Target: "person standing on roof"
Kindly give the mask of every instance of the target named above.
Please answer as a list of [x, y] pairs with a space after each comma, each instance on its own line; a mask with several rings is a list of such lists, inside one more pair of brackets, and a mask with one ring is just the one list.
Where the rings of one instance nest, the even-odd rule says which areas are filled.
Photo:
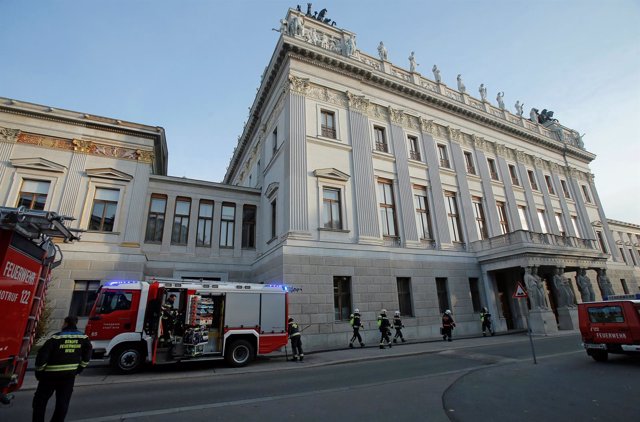
[[299, 359], [302, 363], [304, 356], [302, 348], [301, 336], [301, 332], [298, 325], [295, 321], [293, 317], [288, 318], [288, 333], [291, 343], [292, 350], [293, 356], [293, 361], [297, 361]]
[[391, 348], [392, 346], [391, 341], [389, 336], [390, 332], [391, 325], [389, 320], [386, 314], [386, 309], [382, 309], [379, 316], [378, 315], [377, 321], [378, 327], [381, 333], [380, 346], [381, 349], [384, 349], [385, 343]]
[[365, 345], [361, 336], [359, 332], [360, 329], [363, 329], [363, 325], [361, 320], [361, 316], [358, 309], [356, 308], [353, 314], [350, 315], [350, 324], [353, 330], [353, 335], [348, 346], [353, 349], [353, 344], [357, 338], [358, 342], [359, 340], [360, 347], [364, 347]]
[[452, 340], [452, 329], [456, 326], [455, 322], [452, 317], [452, 313], [450, 310], [446, 310], [442, 317], [442, 328], [443, 340], [451, 342]]
[[54, 391], [56, 394], [56, 400], [55, 409], [51, 421], [64, 421], [68, 410], [75, 382], [75, 378], [89, 363], [92, 347], [88, 336], [77, 330], [77, 324], [78, 318], [74, 316], [66, 316], [61, 331], [56, 333], [46, 341], [37, 353], [35, 374], [38, 384], [32, 403], [33, 413], [32, 418], [33, 422], [44, 422], [47, 404]]
[[393, 325], [395, 329], [395, 334], [393, 339], [393, 343], [397, 343], [398, 336], [400, 338], [403, 343], [407, 341], [403, 338], [402, 329], [404, 326], [402, 322], [401, 317], [400, 311], [395, 311], [393, 322]]

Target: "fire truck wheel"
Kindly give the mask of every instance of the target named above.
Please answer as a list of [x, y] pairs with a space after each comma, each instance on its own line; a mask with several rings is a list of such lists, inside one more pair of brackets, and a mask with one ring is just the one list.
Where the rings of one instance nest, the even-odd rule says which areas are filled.
[[608, 353], [607, 351], [599, 350], [592, 350], [591, 352], [591, 356], [595, 361], [600, 362], [606, 362], [608, 359]]
[[230, 344], [230, 345], [226, 351], [225, 356], [227, 363], [234, 367], [241, 367], [247, 365], [253, 358], [254, 352], [253, 347], [248, 341], [244, 340], [237, 340]]
[[143, 355], [140, 347], [135, 344], [126, 344], [119, 347], [112, 352], [111, 361], [111, 366], [117, 371], [121, 373], [132, 373], [137, 371], [141, 368], [143, 361]]

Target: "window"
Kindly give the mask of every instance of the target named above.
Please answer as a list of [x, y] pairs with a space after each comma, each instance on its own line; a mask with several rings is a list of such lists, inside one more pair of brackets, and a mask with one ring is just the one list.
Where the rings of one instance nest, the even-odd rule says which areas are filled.
[[251, 249], [255, 248], [256, 242], [256, 219], [257, 207], [252, 205], [244, 205], [243, 208], [242, 244], [242, 248], [247, 249]]
[[499, 181], [499, 177], [497, 171], [495, 160], [491, 158], [488, 158], [487, 160], [489, 168], [490, 174], [492, 180]]
[[413, 316], [411, 296], [411, 279], [406, 277], [398, 277], [397, 281], [398, 301], [400, 314], [404, 316]]
[[213, 217], [214, 201], [201, 200], [199, 206], [197, 232], [196, 245], [198, 246], [211, 247], [212, 243], [212, 229]]
[[629, 294], [630, 292], [627, 283], [625, 279], [621, 279], [621, 283], [623, 290], [624, 294]]
[[527, 213], [526, 207], [524, 206], [519, 205], [518, 208], [518, 213], [520, 220], [521, 225], [523, 230], [529, 230], [529, 226], [528, 222]]
[[275, 155], [278, 149], [278, 129], [279, 128], [275, 127], [272, 133], [272, 155]]
[[547, 187], [549, 194], [554, 195], [556, 194], [554, 188], [553, 189], [553, 184], [550, 176], [548, 175], [546, 175], [544, 176]]
[[632, 248], [628, 248], [628, 251], [630, 256], [633, 263], [633, 266], [638, 266], [637, 261]]
[[32, 180], [25, 179], [22, 183], [17, 204], [16, 207], [24, 206], [25, 208], [33, 210], [44, 210], [48, 193], [49, 192], [50, 182], [46, 181]]
[[150, 202], [145, 239], [146, 242], [162, 242], [165, 219], [167, 197], [163, 195], [152, 194]]
[[608, 249], [604, 240], [603, 233], [600, 231], [596, 231], [596, 234], [600, 248], [601, 251], [605, 253], [608, 253]]
[[501, 228], [501, 232], [503, 235], [509, 233], [510, 229], [508, 221], [506, 209], [506, 204], [503, 202], [499, 202], [498, 200], [497, 204], [497, 207], [500, 226]]
[[509, 164], [509, 171], [512, 183], [515, 186], [520, 186], [520, 184], [519, 179], [517, 175], [517, 171], [515, 166], [511, 164]]
[[120, 192], [116, 189], [96, 188], [91, 216], [88, 230], [96, 231], [111, 232], [113, 231], [116, 211]]
[[379, 191], [379, 198], [380, 202], [379, 204], [383, 233], [384, 236], [397, 237], [395, 217], [395, 210], [392, 181], [385, 180], [378, 183]]
[[568, 186], [565, 180], [561, 180], [561, 185], [565, 199], [571, 199], [570, 193], [568, 187]]
[[540, 209], [538, 209], [537, 212], [538, 217], [541, 227], [542, 233], [548, 233], [548, 231], [546, 221], [545, 211]]
[[485, 239], [489, 237], [488, 234], [482, 202], [482, 198], [478, 197], [472, 197], [473, 206], [474, 210], [474, 214], [476, 221], [477, 234], [479, 239]]
[[374, 126], [375, 148], [375, 150], [383, 152], [388, 152], [388, 148], [386, 140], [385, 132], [384, 128], [378, 126]]
[[271, 203], [271, 239], [273, 239], [276, 237], [277, 233], [276, 229], [277, 227], [276, 222], [277, 224], [277, 201], [274, 199]]
[[446, 310], [450, 309], [449, 297], [448, 292], [447, 282], [447, 278], [436, 278], [436, 284], [438, 301], [441, 314], [445, 312]]
[[235, 204], [231, 203], [222, 203], [222, 210], [220, 230], [220, 247], [228, 248], [232, 248], [234, 245], [235, 219]]
[[458, 211], [456, 196], [454, 192], [445, 191], [445, 195], [447, 210], [447, 217], [450, 234], [453, 242], [463, 242], [462, 232], [461, 227]]
[[478, 278], [469, 278], [469, 287], [471, 295], [473, 310], [474, 312], [479, 313], [481, 310], [480, 298]]
[[450, 168], [450, 164], [447, 151], [447, 147], [446, 146], [442, 144], [438, 144], [437, 146], [438, 150], [440, 166], [446, 168]]
[[468, 151], [464, 151], [464, 155], [466, 166], [466, 170], [468, 174], [476, 175], [476, 172], [472, 153]]
[[342, 227], [341, 212], [340, 193], [340, 189], [324, 187], [323, 190], [323, 224], [324, 228], [340, 230]]
[[577, 216], [571, 216], [571, 220], [573, 228], [575, 232], [576, 237], [580, 238], [581, 236], [580, 231], [578, 228], [578, 221]]
[[88, 280], [79, 280], [74, 282], [74, 289], [72, 293], [69, 315], [80, 317], [84, 317], [89, 316], [91, 310], [96, 300], [98, 289], [100, 285], [100, 281]]
[[333, 276], [334, 298], [334, 312], [335, 320], [340, 321], [348, 321], [351, 313], [351, 278], [342, 276]]
[[321, 136], [329, 138], [336, 139], [335, 113], [325, 110], [321, 110]]
[[417, 220], [417, 224], [420, 238], [429, 240], [433, 238], [431, 234], [432, 233], [430, 217], [427, 199], [427, 193], [425, 188], [416, 188], [414, 192]]
[[562, 219], [562, 214], [560, 213], [555, 213], [555, 219], [561, 236], [566, 236], [566, 231]]
[[98, 303], [96, 307], [96, 313], [101, 314], [108, 314], [117, 311], [128, 310], [131, 308], [131, 304], [133, 297], [133, 293], [124, 291], [103, 291], [98, 300]]
[[419, 161], [421, 161], [421, 158], [419, 145], [418, 138], [414, 136], [409, 135], [408, 137], [409, 149], [409, 157], [414, 160]]
[[588, 187], [585, 185], [581, 185], [584, 197], [585, 202], [587, 203], [591, 203], [591, 198], [590, 196]]
[[176, 200], [172, 233], [171, 244], [186, 245], [188, 240], [188, 234], [190, 215], [191, 200], [188, 198], [182, 198], [178, 197]]
[[538, 188], [535, 175], [533, 171], [531, 170], [529, 170], [527, 171], [532, 190], [538, 190]]
[[628, 264], [626, 256], [624, 252], [624, 248], [623, 247], [619, 247], [619, 251], [622, 258], [625, 264]]
[[621, 306], [613, 306], [591, 307], [591, 306], [587, 308], [590, 322], [595, 323], [622, 323], [625, 321]]

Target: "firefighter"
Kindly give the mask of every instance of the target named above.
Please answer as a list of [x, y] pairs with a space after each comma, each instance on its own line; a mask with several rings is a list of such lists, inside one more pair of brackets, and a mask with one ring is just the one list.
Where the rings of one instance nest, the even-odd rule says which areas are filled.
[[401, 317], [400, 315], [400, 311], [395, 311], [393, 322], [393, 325], [395, 329], [395, 334], [393, 339], [393, 343], [397, 343], [398, 336], [404, 344], [405, 341], [406, 342], [401, 331], [404, 326], [402, 323]]
[[170, 342], [173, 336], [177, 318], [177, 311], [174, 307], [176, 299], [176, 294], [170, 294], [166, 301], [162, 306], [162, 327], [163, 331], [162, 336], [162, 342]]
[[380, 349], [384, 349], [385, 343], [391, 348], [392, 346], [390, 338], [390, 331], [391, 325], [389, 320], [386, 314], [386, 309], [382, 309], [379, 316], [378, 315], [377, 321], [378, 327], [381, 333], [380, 345]]
[[353, 314], [350, 315], [350, 324], [353, 329], [353, 335], [348, 346], [353, 349], [353, 344], [357, 338], [358, 342], [359, 340], [360, 347], [364, 347], [365, 345], [359, 332], [360, 329], [364, 329], [359, 311], [356, 307]]
[[492, 328], [491, 314], [488, 312], [488, 308], [484, 307], [483, 307], [480, 314], [480, 317], [482, 325], [482, 330], [483, 336], [486, 336], [487, 329], [491, 336], [495, 334]]
[[293, 356], [293, 361], [297, 361], [298, 359], [302, 362], [304, 358], [304, 354], [302, 349], [301, 334], [298, 324], [297, 324], [292, 316], [288, 320], [288, 333], [291, 343], [292, 350]]
[[92, 347], [88, 336], [77, 330], [77, 316], [66, 316], [61, 331], [54, 334], [51, 338], [47, 340], [37, 353], [35, 376], [39, 382], [32, 403], [34, 422], [44, 421], [48, 401], [55, 391], [56, 399], [55, 409], [51, 421], [64, 421], [68, 408], [73, 390], [76, 375], [80, 373], [88, 365], [91, 355]]
[[452, 317], [452, 313], [450, 310], [446, 310], [442, 317], [442, 328], [443, 340], [451, 342], [452, 340], [452, 329], [456, 326], [455, 322]]

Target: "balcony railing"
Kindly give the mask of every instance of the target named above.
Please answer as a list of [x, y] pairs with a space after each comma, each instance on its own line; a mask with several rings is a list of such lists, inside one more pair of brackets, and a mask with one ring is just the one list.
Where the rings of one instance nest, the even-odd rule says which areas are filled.
[[401, 238], [398, 236], [386, 236], [386, 234], [383, 238], [383, 245], [389, 247], [400, 247], [401, 245]]
[[511, 179], [512, 184], [515, 186], [520, 186], [519, 180], [515, 177], [512, 176]]
[[475, 167], [473, 166], [469, 166], [468, 164], [467, 169], [467, 173], [469, 174], [476, 175]]
[[375, 147], [377, 151], [379, 151], [387, 153], [388, 151], [388, 147], [386, 143], [387, 142], [381, 142], [377, 141], [375, 144]]
[[324, 126], [322, 126], [321, 129], [321, 135], [324, 137], [335, 139], [336, 139], [336, 132], [335, 128]]
[[440, 159], [440, 166], [446, 168], [450, 168], [450, 163], [448, 159]]
[[409, 154], [411, 159], [418, 161], [421, 161], [421, 157], [419, 152], [417, 151], [410, 151]]
[[492, 250], [503, 247], [514, 250], [520, 247], [533, 247], [537, 246], [544, 247], [550, 246], [555, 247], [587, 250], [598, 253], [599, 249], [595, 240], [573, 237], [561, 236], [548, 233], [539, 233], [522, 230], [517, 231], [502, 235], [474, 242], [470, 245], [470, 249], [475, 252]]

